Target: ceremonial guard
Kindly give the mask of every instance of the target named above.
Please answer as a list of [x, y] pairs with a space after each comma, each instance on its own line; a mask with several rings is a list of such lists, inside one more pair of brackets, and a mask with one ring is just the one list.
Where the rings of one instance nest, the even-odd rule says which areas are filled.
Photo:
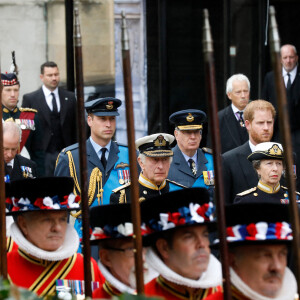
[[[284, 172], [284, 154], [282, 145], [279, 143], [269, 142], [265, 142], [256, 145], [253, 152], [248, 156], [248, 160], [252, 163], [253, 167], [257, 173], [259, 179], [257, 186], [240, 193], [235, 198], [233, 203], [249, 203], [258, 202], [275, 203], [288, 204], [289, 200], [288, 189], [280, 184], [281, 177]], [[296, 198], [299, 202], [300, 193], [296, 192]]]
[[34, 161], [37, 165], [38, 176], [44, 175], [44, 153], [42, 145], [43, 134], [38, 117], [36, 109], [26, 108], [19, 108], [17, 105], [19, 100], [19, 96], [20, 84], [16, 75], [13, 73], [3, 74], [2, 72], [1, 76], [1, 80], [3, 85], [2, 96], [2, 108], [3, 120], [11, 118], [21, 127], [22, 131], [22, 136], [20, 146], [20, 152], [26, 156], [29, 152], [30, 159]]
[[[235, 204], [227, 206], [225, 210], [226, 217], [227, 235], [227, 239], [229, 254], [228, 260], [230, 265], [231, 292], [233, 300], [294, 300], [298, 299], [296, 278], [292, 272], [287, 266], [287, 261], [288, 251], [292, 241], [292, 232], [287, 205], [276, 204], [272, 203], [249, 203], [245, 204]], [[208, 297], [207, 300], [223, 300], [223, 295], [222, 291]], [[219, 246], [219, 242], [217, 239], [213, 245]]]
[[[102, 299], [110, 299], [114, 296], [119, 296], [123, 293], [136, 294], [136, 281], [134, 263], [134, 255], [135, 251], [133, 239], [133, 225], [131, 219], [131, 211], [129, 202], [124, 204], [99, 206], [91, 208], [90, 213], [90, 224], [92, 229], [91, 240], [91, 245], [98, 245], [99, 249], [99, 259], [98, 264], [101, 272], [105, 278], [104, 284], [93, 292], [93, 298]], [[149, 271], [148, 267], [144, 263], [144, 278], [145, 282], [149, 281], [149, 276], [154, 275], [151, 279], [158, 275]], [[143, 260], [145, 260], [145, 253], [143, 249]], [[141, 229], [142, 236], [145, 231]]]
[[[172, 159], [173, 153], [170, 145], [172, 144], [175, 138], [172, 135], [164, 133], [159, 133], [146, 136], [136, 140], [136, 148], [139, 152], [138, 160], [141, 170], [138, 181], [139, 183], [140, 199], [145, 199], [179, 189], [185, 188], [186, 187], [168, 179], [167, 178]], [[114, 204], [130, 202], [130, 182], [114, 190], [110, 198], [110, 203]]]
[[[110, 196], [113, 189], [121, 186], [125, 183], [130, 181], [129, 166], [128, 147], [119, 145], [112, 140], [116, 127], [116, 116], [119, 116], [118, 108], [121, 104], [121, 100], [111, 97], [107, 97], [93, 100], [85, 103], [85, 107], [88, 114], [87, 121], [91, 131], [91, 135], [86, 143], [88, 180], [88, 196], [89, 206], [105, 205], [109, 203]], [[62, 150], [58, 158], [54, 176], [71, 176], [75, 181], [74, 195], [80, 195], [80, 177], [79, 154], [79, 144], [74, 144]], [[81, 211], [71, 215], [76, 218], [74, 226], [81, 238], [82, 230]]]
[[[68, 211], [79, 209], [78, 198], [72, 192], [74, 185], [72, 178], [43, 177], [34, 179], [14, 181], [7, 185], [8, 189], [6, 203], [9, 209], [8, 215], [13, 215], [15, 222], [10, 226], [11, 237], [18, 246], [18, 250], [7, 253], [7, 264], [8, 276], [11, 282], [16, 285], [27, 289], [34, 292], [40, 296], [54, 295], [56, 291], [56, 282], [58, 279], [73, 280], [84, 280], [84, 260], [81, 254], [76, 253], [79, 245], [79, 237], [72, 225], [68, 224]], [[103, 282], [103, 278], [95, 261], [91, 259], [92, 280], [101, 283]]]
[[206, 188], [193, 188], [172, 192], [141, 202], [141, 208], [142, 222], [145, 223], [146, 232], [144, 238], [144, 244], [150, 246], [146, 254], [146, 263], [160, 274], [145, 286], [145, 294], [151, 296], [159, 296], [165, 299], [188, 299], [193, 300], [204, 299], [209, 295], [221, 290], [222, 279], [221, 264], [210, 252], [209, 241], [209, 230], [215, 226], [214, 215], [214, 206], [209, 200], [209, 194]]
[[175, 129], [174, 133], [177, 143], [177, 144], [173, 150], [174, 154], [168, 177], [171, 180], [175, 181], [188, 187], [204, 187], [210, 190], [213, 190], [214, 184], [214, 171], [212, 151], [207, 148], [199, 148], [202, 137], [202, 131], [203, 125], [202, 125], [206, 118], [206, 114], [202, 110], [188, 109], [189, 110], [184, 110], [173, 113], [169, 118], [170, 122], [175, 125]]

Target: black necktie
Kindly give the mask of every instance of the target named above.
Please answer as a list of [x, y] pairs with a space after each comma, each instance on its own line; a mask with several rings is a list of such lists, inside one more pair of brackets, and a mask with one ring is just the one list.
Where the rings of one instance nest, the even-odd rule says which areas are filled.
[[239, 122], [241, 127], [244, 127], [245, 125], [243, 117], [243, 112], [242, 111], [238, 111], [239, 117]]
[[12, 169], [12, 166], [11, 165], [7, 165], [5, 162], [5, 172], [7, 176], [8, 174], [11, 178]]
[[291, 85], [291, 80], [290, 73], [287, 73], [288, 78], [286, 87], [288, 91], [290, 89]]
[[105, 169], [106, 169], [107, 159], [106, 161], [105, 153], [107, 149], [105, 148], [101, 148], [102, 155], [101, 156], [101, 162], [104, 168]]
[[58, 110], [56, 100], [55, 95], [56, 94], [52, 93], [51, 92], [52, 98], [53, 111], [52, 109], [53, 113], [58, 113]]
[[193, 175], [196, 175], [197, 174], [197, 170], [196, 165], [193, 159], [190, 159], [188, 160], [190, 168], [192, 171]]

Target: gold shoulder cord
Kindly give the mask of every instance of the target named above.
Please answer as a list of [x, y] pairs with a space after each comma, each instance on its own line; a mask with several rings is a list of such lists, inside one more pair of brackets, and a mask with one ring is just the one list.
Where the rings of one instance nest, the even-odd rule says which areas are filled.
[[119, 203], [121, 204], [122, 203], [127, 203], [126, 198], [126, 194], [124, 189], [120, 191]]
[[[88, 205], [90, 206], [93, 202], [96, 189], [96, 184], [97, 186], [97, 191], [98, 191], [97, 195], [98, 205], [100, 205], [100, 200], [102, 205], [103, 203], [103, 192], [102, 177], [102, 173], [99, 168], [95, 167], [92, 171], [90, 176], [88, 192]], [[75, 185], [74, 190], [74, 194], [77, 195], [81, 193], [81, 192], [78, 180], [75, 166], [73, 158], [71, 151], [68, 151], [67, 153], [69, 161], [69, 165], [70, 175], [74, 180]], [[76, 218], [81, 215], [81, 210], [75, 213], [71, 213], [72, 216]], [[76, 191], [77, 189], [78, 193]]]

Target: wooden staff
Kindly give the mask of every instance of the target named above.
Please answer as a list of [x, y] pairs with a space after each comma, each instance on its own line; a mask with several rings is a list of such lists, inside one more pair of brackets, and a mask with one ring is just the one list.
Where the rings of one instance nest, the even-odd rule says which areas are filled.
[[[7, 279], [7, 266], [6, 245], [6, 213], [5, 198], [6, 200], [5, 193], [5, 188], [4, 175], [5, 177], [4, 165], [3, 138], [3, 126], [2, 122], [3, 118], [3, 113], [2, 108], [1, 106], [0, 113], [0, 137], [1, 135], [0, 142], [0, 197], [0, 227], [1, 225], [0, 234], [0, 251], [1, 255], [0, 264], [0, 276], [1, 276], [5, 279]], [[0, 82], [0, 102], [2, 106], [2, 91], [3, 87], [1, 79]], [[1, 66], [0, 68], [0, 75], [1, 73]]]
[[134, 232], [133, 238], [136, 251], [135, 254], [136, 285], [138, 294], [144, 294], [144, 284], [143, 267], [142, 250], [141, 223], [139, 199], [138, 173], [137, 164], [137, 160], [135, 146], [134, 114], [133, 109], [132, 89], [131, 70], [130, 58], [129, 41], [128, 31], [127, 30], [125, 13], [122, 11], [122, 48], [123, 70], [123, 75], [125, 96], [126, 114], [127, 131], [129, 154], [130, 168], [131, 184], [130, 189], [131, 209], [131, 213]]
[[[278, 112], [278, 116], [281, 140], [282, 140], [284, 151], [284, 157], [286, 164], [286, 173], [289, 196], [289, 202], [290, 214], [293, 232], [293, 248], [295, 259], [295, 268], [298, 287], [300, 287], [300, 252], [299, 219], [298, 206], [296, 200], [296, 187], [295, 176], [293, 170], [293, 155], [291, 134], [289, 120], [286, 90], [282, 75], [282, 68], [280, 56], [280, 39], [275, 14], [275, 10], [273, 6], [270, 6], [269, 10], [270, 14], [269, 30], [270, 44], [270, 48], [275, 84]], [[300, 153], [296, 154], [300, 156]]]
[[80, 171], [81, 200], [82, 220], [83, 251], [84, 257], [84, 267], [85, 289], [85, 297], [92, 297], [91, 282], [91, 261], [90, 252], [89, 229], [89, 216], [88, 193], [88, 187], [87, 166], [85, 122], [84, 97], [83, 89], [84, 85], [83, 77], [82, 48], [80, 28], [78, 6], [73, 9], [75, 14], [74, 31], [75, 61], [77, 102], [77, 115], [78, 131], [79, 149]]
[[231, 300], [231, 292], [229, 268], [228, 253], [228, 248], [226, 238], [225, 206], [223, 178], [221, 158], [221, 147], [219, 127], [218, 112], [216, 92], [215, 71], [213, 53], [213, 43], [208, 16], [208, 10], [204, 8], [203, 13], [204, 20], [203, 33], [203, 48], [206, 79], [207, 95], [207, 99], [209, 111], [209, 115], [210, 127], [212, 131], [212, 137], [213, 155], [215, 178], [215, 195], [218, 220], [218, 228], [220, 243], [220, 252], [222, 264], [223, 279], [224, 299], [227, 300]]

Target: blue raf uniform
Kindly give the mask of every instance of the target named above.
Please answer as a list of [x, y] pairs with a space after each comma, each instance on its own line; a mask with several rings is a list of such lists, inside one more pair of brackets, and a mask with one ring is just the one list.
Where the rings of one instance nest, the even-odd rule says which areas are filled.
[[[129, 162], [128, 147], [119, 145], [115, 142], [111, 141], [107, 163], [105, 169], [92, 144], [90, 137], [86, 142], [88, 181], [88, 201], [90, 207], [109, 204], [109, 199], [113, 189], [115, 189], [130, 181], [129, 168]], [[79, 144], [74, 144], [64, 149], [59, 155], [55, 171], [55, 176], [70, 176], [74, 179], [75, 185], [74, 192], [77, 196], [81, 194], [80, 187]], [[85, 107], [88, 113], [104, 116], [118, 116], [117, 107], [121, 106], [121, 101], [110, 97], [108, 98], [97, 99], [86, 103]], [[81, 211], [71, 215], [76, 218], [74, 226], [81, 238], [82, 236], [82, 230]]]
[[[214, 185], [214, 173], [213, 158], [211, 149], [206, 148], [198, 149], [196, 151], [196, 162], [190, 163], [187, 161], [178, 145], [173, 148], [174, 156], [169, 172], [168, 179], [172, 180], [190, 188], [193, 187], [203, 187], [208, 189], [213, 193]], [[200, 130], [200, 135], [203, 127], [202, 125], [206, 118], [206, 114], [202, 111], [198, 110], [191, 109], [187, 110], [183, 110], [172, 114], [169, 119], [175, 126], [177, 130]]]

